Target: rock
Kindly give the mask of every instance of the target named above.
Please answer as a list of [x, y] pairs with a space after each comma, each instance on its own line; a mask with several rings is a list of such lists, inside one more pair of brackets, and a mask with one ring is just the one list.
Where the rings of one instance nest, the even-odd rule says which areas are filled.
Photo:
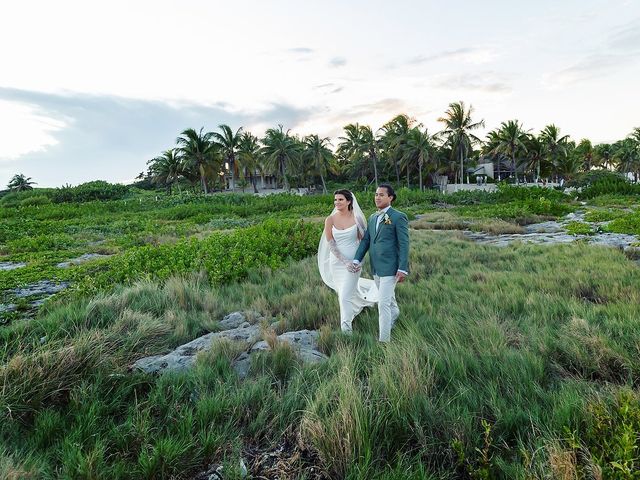
[[163, 373], [167, 371], [183, 371], [188, 369], [193, 366], [198, 352], [211, 350], [210, 349], [214, 340], [223, 338], [229, 340], [243, 342], [248, 346], [254, 344], [260, 334], [260, 328], [256, 325], [243, 324], [241, 327], [220, 332], [213, 332], [202, 336], [188, 343], [178, 347], [173, 351], [165, 355], [158, 355], [144, 358], [137, 360], [132, 367], [147, 373]]
[[112, 255], [108, 255], [93, 253], [88, 253], [74, 259], [69, 260], [65, 262], [58, 263], [56, 267], [63, 268], [68, 268], [74, 265], [78, 265], [97, 259], [110, 257]]
[[612, 247], [621, 249], [625, 251], [638, 241], [635, 235], [599, 232], [592, 235], [569, 235], [564, 227], [570, 222], [584, 222], [595, 227], [596, 232], [600, 231], [600, 226], [607, 222], [585, 222], [585, 212], [578, 211], [568, 214], [562, 221], [552, 221], [529, 225], [525, 227], [525, 234], [512, 234], [494, 235], [482, 232], [463, 231], [466, 237], [479, 243], [501, 246], [506, 246], [517, 241], [526, 243], [547, 244], [572, 243], [578, 240], [586, 241], [592, 244]]
[[248, 352], [242, 352], [232, 363], [232, 367], [236, 372], [238, 376], [242, 379], [246, 378], [249, 372], [251, 364], [251, 358]]
[[[276, 338], [280, 342], [288, 343], [292, 347], [304, 364], [314, 364], [326, 360], [328, 357], [318, 350], [318, 331], [302, 330], [283, 333]], [[244, 378], [248, 375], [251, 362], [251, 355], [260, 352], [268, 351], [270, 348], [268, 343], [264, 340], [258, 342], [252, 346], [248, 353], [245, 352], [235, 359], [232, 365], [240, 377]]]
[[61, 282], [57, 284], [49, 280], [43, 280], [26, 286], [26, 287], [9, 290], [9, 293], [14, 295], [19, 298], [20, 298], [38, 295], [51, 295], [59, 292], [65, 289], [69, 286], [69, 282]]
[[0, 271], [5, 271], [12, 270], [25, 267], [26, 263], [3, 262], [2, 262], [0, 262]]
[[261, 317], [257, 312], [242, 312], [238, 311], [227, 315], [219, 322], [219, 325], [222, 330], [227, 330], [237, 328], [244, 324]]
[[0, 304], [0, 314], [5, 313], [12, 312], [16, 310], [17, 309], [17, 305], [15, 304]]

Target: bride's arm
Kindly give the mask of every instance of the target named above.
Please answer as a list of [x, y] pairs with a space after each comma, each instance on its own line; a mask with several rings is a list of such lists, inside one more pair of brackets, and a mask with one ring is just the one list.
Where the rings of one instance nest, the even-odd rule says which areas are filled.
[[328, 216], [325, 220], [324, 227], [324, 234], [327, 241], [328, 242], [332, 242], [330, 241], [334, 240], [332, 232], [333, 220], [332, 216]]
[[329, 249], [339, 261], [349, 268], [353, 267], [352, 266], [352, 261], [344, 256], [340, 251], [334, 238], [332, 233], [333, 219], [330, 215], [325, 221], [324, 233], [328, 243]]

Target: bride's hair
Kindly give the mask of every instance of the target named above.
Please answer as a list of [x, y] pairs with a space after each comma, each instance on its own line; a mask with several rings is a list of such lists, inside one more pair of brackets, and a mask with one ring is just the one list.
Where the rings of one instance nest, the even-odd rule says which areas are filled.
[[343, 195], [348, 202], [348, 210], [351, 211], [353, 210], [353, 197], [352, 193], [348, 190], [344, 189], [341, 189], [334, 192], [334, 196], [337, 195]]

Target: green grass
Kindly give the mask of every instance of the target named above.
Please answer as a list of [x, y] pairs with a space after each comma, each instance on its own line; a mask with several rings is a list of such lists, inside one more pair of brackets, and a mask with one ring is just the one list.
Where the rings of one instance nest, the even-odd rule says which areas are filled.
[[[640, 270], [616, 250], [581, 245], [488, 247], [460, 240], [448, 232], [412, 231], [411, 277], [396, 290], [402, 313], [390, 345], [377, 344], [377, 313], [369, 308], [356, 319], [352, 338], [339, 334], [337, 298], [321, 284], [314, 258], [289, 262], [285, 269], [252, 269], [243, 281], [212, 286], [204, 276], [172, 278], [160, 284], [148, 281], [58, 306], [36, 320], [0, 327], [0, 469], [31, 472], [38, 478], [185, 478], [215, 461], [237, 470], [238, 459], [253, 450], [275, 448], [292, 435], [314, 454], [313, 461], [334, 478], [364, 479], [441, 478], [588, 478], [587, 471], [602, 471], [606, 478], [631, 478], [638, 469], [640, 346], [639, 292]], [[247, 309], [281, 321], [286, 329], [321, 328], [321, 344], [331, 359], [315, 367], [300, 367], [285, 346], [260, 358], [248, 380], [239, 381], [230, 367], [234, 345], [221, 345], [199, 359], [193, 372], [156, 378], [127, 372], [129, 364], [141, 356], [163, 353], [213, 328], [224, 313]], [[286, 457], [289, 466], [305, 467], [297, 446]]]

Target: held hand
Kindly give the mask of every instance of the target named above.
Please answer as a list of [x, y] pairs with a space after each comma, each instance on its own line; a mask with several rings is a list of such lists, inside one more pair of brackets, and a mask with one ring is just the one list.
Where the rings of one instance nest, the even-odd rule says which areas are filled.
[[402, 273], [403, 272], [398, 271], [395, 276], [396, 280], [398, 283], [402, 283], [405, 279], [406, 278], [406, 274]]
[[356, 273], [360, 271], [361, 269], [361, 265], [359, 264], [349, 263], [347, 266], [347, 270], [352, 273]]

